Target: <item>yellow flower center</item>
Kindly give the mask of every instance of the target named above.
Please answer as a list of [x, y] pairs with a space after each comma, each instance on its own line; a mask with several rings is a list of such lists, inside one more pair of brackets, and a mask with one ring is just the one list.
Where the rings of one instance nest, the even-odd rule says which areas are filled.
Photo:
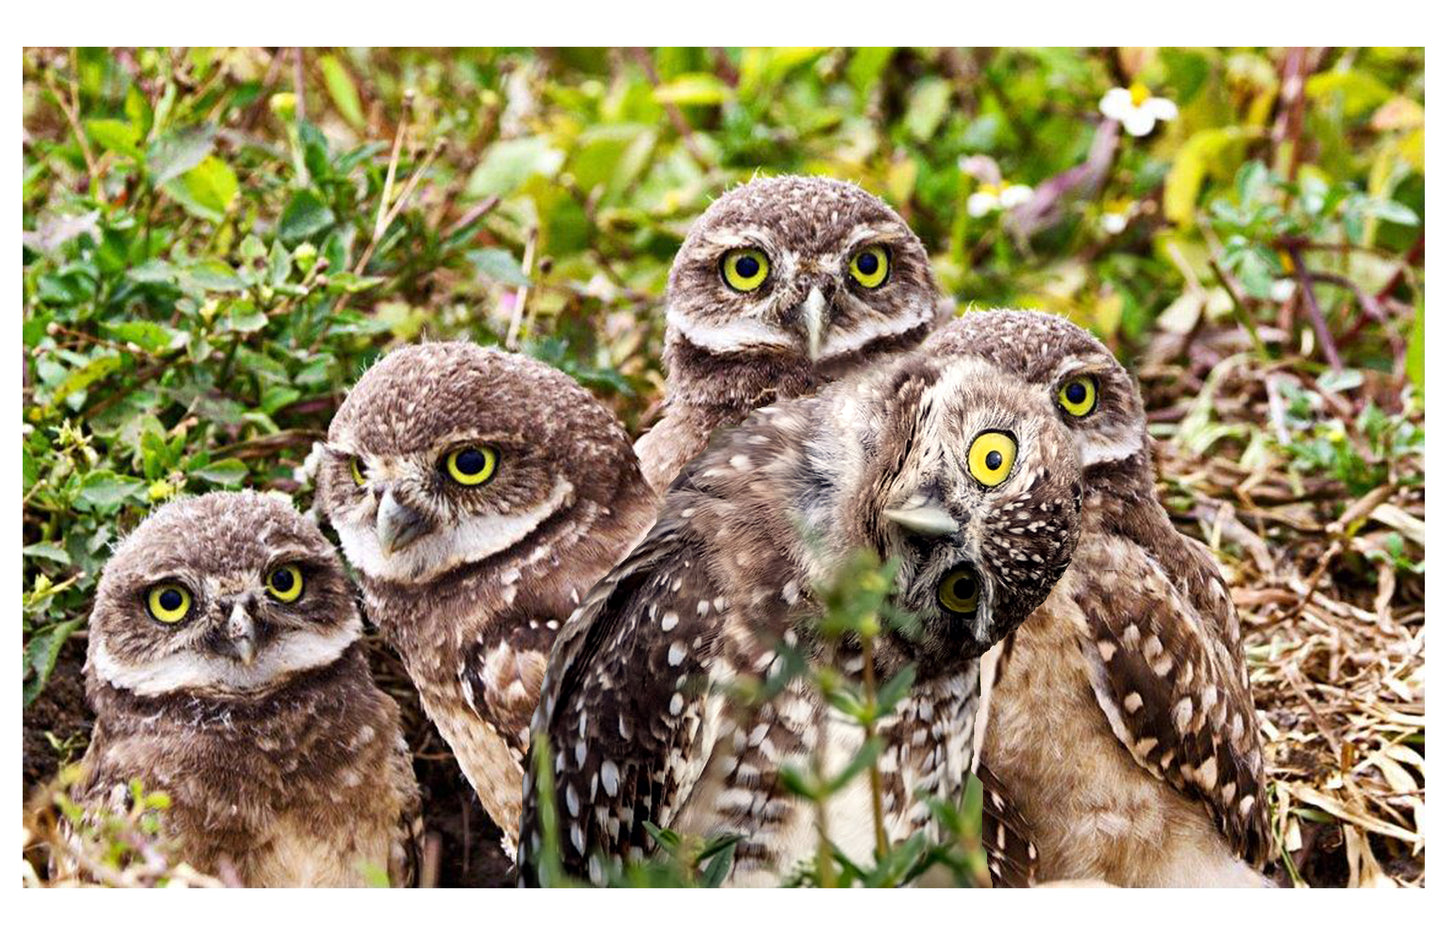
[[1131, 101], [1134, 107], [1139, 107], [1150, 98], [1150, 91], [1145, 85], [1139, 82], [1135, 82], [1130, 86], [1129, 90], [1131, 97]]

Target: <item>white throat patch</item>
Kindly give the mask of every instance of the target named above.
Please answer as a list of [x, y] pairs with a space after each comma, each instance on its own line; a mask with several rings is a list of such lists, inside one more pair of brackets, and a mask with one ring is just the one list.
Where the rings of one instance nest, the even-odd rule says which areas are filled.
[[262, 651], [253, 665], [247, 666], [237, 661], [188, 649], [142, 666], [129, 666], [116, 659], [101, 642], [94, 647], [91, 660], [97, 674], [111, 685], [144, 696], [154, 696], [182, 690], [215, 689], [244, 694], [267, 688], [288, 675], [321, 667], [335, 661], [361, 634], [360, 619], [354, 616], [343, 628], [325, 633], [297, 631], [282, 635]]
[[568, 501], [574, 489], [570, 482], [560, 478], [546, 500], [531, 510], [506, 515], [470, 517], [455, 525], [430, 532], [399, 551], [386, 556], [381, 549], [374, 523], [360, 524], [340, 521], [335, 524], [346, 557], [361, 572], [374, 579], [407, 583], [423, 583], [461, 565], [476, 562], [503, 551], [521, 541]]

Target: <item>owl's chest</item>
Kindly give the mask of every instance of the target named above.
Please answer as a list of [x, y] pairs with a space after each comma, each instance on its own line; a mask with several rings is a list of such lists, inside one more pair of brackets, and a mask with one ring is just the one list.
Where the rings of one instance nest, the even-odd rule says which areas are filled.
[[1094, 695], [1078, 639], [1087, 632], [1081, 609], [1070, 597], [1066, 580], [1018, 631], [994, 689], [983, 747], [983, 759], [1002, 782], [1015, 806], [1029, 822], [1040, 857], [1039, 877], [1043, 880], [1103, 875], [1095, 859], [1122, 841], [1160, 841], [1169, 833], [1156, 782], [1138, 767], [1114, 735]]

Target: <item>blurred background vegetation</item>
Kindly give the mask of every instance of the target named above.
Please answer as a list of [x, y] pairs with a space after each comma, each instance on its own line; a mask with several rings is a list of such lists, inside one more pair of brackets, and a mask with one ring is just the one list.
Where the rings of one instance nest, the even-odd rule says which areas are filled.
[[89, 725], [77, 678], [92, 585], [112, 546], [155, 502], [217, 488], [263, 487], [311, 504], [305, 458], [356, 375], [392, 344], [460, 335], [521, 350], [562, 368], [610, 402], [635, 433], [649, 425], [659, 404], [665, 275], [690, 222], [725, 188], [759, 173], [818, 173], [855, 180], [895, 205], [931, 250], [940, 284], [967, 306], [1027, 306], [1065, 314], [1097, 332], [1139, 375], [1160, 447], [1161, 491], [1179, 524], [1217, 549], [1250, 632], [1250, 660], [1269, 739], [1289, 878], [1314, 883], [1418, 882], [1423, 876], [1423, 550], [1424, 52], [1420, 49], [28, 49], [23, 52], [24, 646], [27, 787], [82, 750]]

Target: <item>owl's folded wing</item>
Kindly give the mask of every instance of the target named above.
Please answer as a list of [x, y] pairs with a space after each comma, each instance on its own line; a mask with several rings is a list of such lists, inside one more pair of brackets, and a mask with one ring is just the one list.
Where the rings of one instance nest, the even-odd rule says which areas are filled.
[[1185, 794], [1201, 799], [1238, 855], [1259, 866], [1268, 858], [1271, 837], [1259, 728], [1238, 647], [1230, 644], [1226, 634], [1238, 634], [1237, 620], [1213, 620], [1207, 615], [1236, 613], [1227, 599], [1198, 600], [1192, 593], [1200, 582], [1216, 581], [1211, 587], [1226, 595], [1211, 562], [1197, 574], [1171, 575], [1139, 549], [1126, 546], [1126, 554], [1109, 556], [1116, 574], [1099, 577], [1073, 593], [1083, 613], [1086, 630], [1078, 636], [1095, 696], [1114, 733], [1139, 765]]
[[[534, 753], [540, 736], [547, 738], [560, 862], [567, 873], [601, 883], [606, 862], [644, 856], [655, 847], [643, 822], [666, 828], [695, 778], [688, 769], [703, 700], [694, 642], [705, 631], [697, 595], [711, 592], [706, 573], [692, 557], [701, 553], [683, 540], [678, 524], [663, 522], [591, 592], [559, 634], [549, 664], [532, 730]], [[524, 882], [535, 885], [543, 862], [544, 829], [540, 812], [539, 764], [534, 754], [525, 785], [520, 861]]]

